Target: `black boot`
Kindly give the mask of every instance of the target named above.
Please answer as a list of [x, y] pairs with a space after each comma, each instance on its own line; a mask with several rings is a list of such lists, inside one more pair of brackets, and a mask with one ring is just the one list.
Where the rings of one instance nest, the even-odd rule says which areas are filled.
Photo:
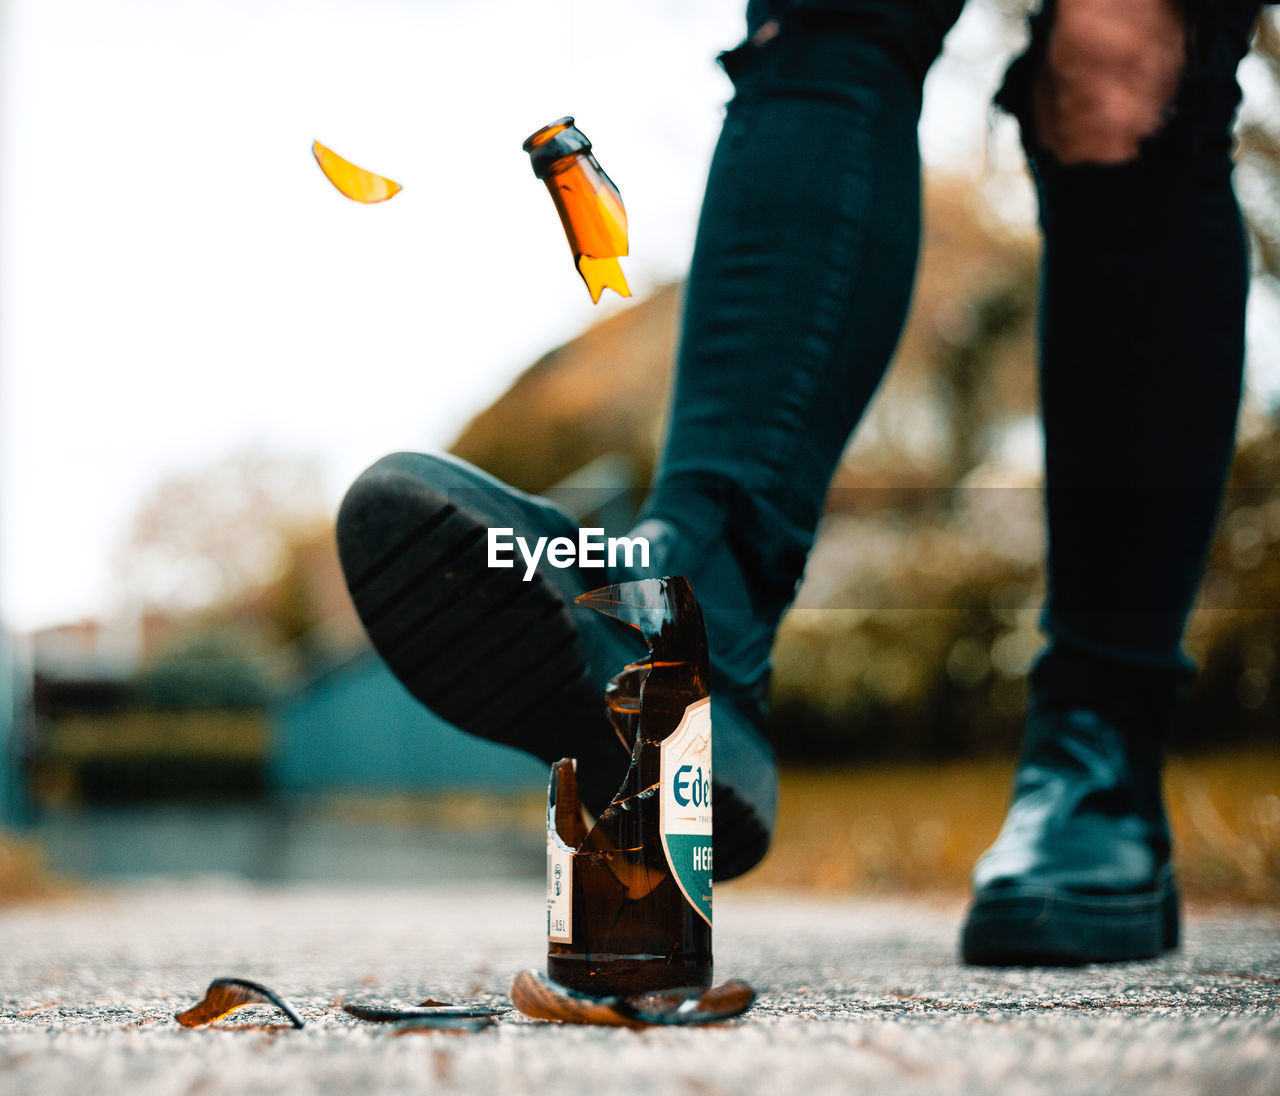
[[979, 860], [973, 875], [974, 899], [962, 936], [964, 961], [982, 965], [1059, 965], [1149, 958], [1177, 945], [1179, 930], [1178, 896], [1170, 860], [1170, 837], [1161, 801], [1159, 743], [1149, 727], [1122, 726], [1121, 719], [1080, 708], [1033, 711], [1028, 721], [1009, 814], [996, 842]]
[[[506, 527], [532, 544], [540, 537], [578, 539], [578, 524], [555, 505], [510, 487], [453, 456], [398, 453], [381, 459], [354, 482], [341, 505], [337, 528], [339, 555], [352, 599], [375, 649], [409, 692], [443, 718], [468, 733], [523, 750], [549, 763], [575, 756], [583, 802], [597, 816], [608, 805], [626, 773], [629, 755], [605, 718], [604, 689], [610, 677], [644, 651], [632, 629], [572, 603], [583, 591], [641, 576], [625, 567], [552, 567], [543, 552], [536, 573], [526, 582], [519, 552], [512, 568], [489, 567], [488, 529]], [[772, 756], [751, 720], [725, 698], [713, 700], [716, 826], [714, 859], [716, 878], [727, 879], [747, 871], [765, 854], [773, 821], [776, 780]]]
[[1241, 94], [1233, 73], [1248, 44], [1256, 3], [1186, 5], [1187, 56], [1182, 80], [1158, 131], [1141, 142], [1135, 159], [1120, 164], [1063, 163], [1041, 144], [1036, 129], [1037, 80], [1049, 54], [1056, 5], [1048, 0], [1032, 22], [1029, 48], [1010, 68], [996, 102], [1018, 118], [1037, 189], [1044, 240], [1041, 315], [1041, 388], [1046, 449], [1046, 504], [1049, 532], [1048, 600], [1042, 623], [1051, 645], [1034, 673], [1031, 711], [1008, 821], [974, 872], [975, 899], [963, 936], [964, 956], [973, 963], [1077, 963], [1150, 957], [1178, 943], [1177, 899], [1160, 790], [1159, 742], [1192, 668], [1179, 644], [1205, 560], [1232, 450], [1241, 379], [1248, 263], [1239, 210], [1231, 186], [1231, 124]]

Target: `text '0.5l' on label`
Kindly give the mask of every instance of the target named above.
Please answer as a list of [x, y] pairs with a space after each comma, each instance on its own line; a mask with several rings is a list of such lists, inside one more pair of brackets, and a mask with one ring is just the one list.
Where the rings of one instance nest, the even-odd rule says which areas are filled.
[[661, 745], [661, 787], [660, 828], [663, 847], [674, 878], [692, 907], [710, 925], [712, 920], [712, 775], [710, 698], [703, 698], [687, 708], [679, 726]]
[[572, 894], [573, 857], [571, 852], [560, 845], [549, 830], [547, 838], [547, 935], [550, 942], [572, 943]]

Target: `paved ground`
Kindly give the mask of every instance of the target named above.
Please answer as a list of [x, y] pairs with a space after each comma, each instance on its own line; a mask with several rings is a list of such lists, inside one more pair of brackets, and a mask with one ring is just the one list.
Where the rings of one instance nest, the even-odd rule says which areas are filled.
[[[112, 889], [94, 898], [0, 914], [0, 1093], [107, 1093], [384, 1092], [815, 1093], [853, 1090], [902, 1093], [1280, 1093], [1280, 933], [1274, 913], [1196, 915], [1185, 948], [1164, 961], [1071, 971], [966, 969], [956, 962], [957, 906], [921, 903], [781, 901], [728, 891], [717, 899], [717, 975], [748, 979], [762, 993], [758, 1006], [739, 1022], [713, 1029], [632, 1031], [547, 1025], [514, 1017], [481, 1034], [420, 1033], [402, 1036], [353, 1020], [334, 1007], [342, 1000], [447, 998], [499, 1002], [518, 968], [540, 965], [542, 895], [527, 884], [434, 889], [255, 887], [214, 882]], [[197, 1001], [209, 979], [220, 974], [256, 978], [294, 1000], [309, 1021], [302, 1032], [275, 1027], [276, 1013], [246, 1009], [212, 1028], [190, 1031], [173, 1024], [173, 1012]]]

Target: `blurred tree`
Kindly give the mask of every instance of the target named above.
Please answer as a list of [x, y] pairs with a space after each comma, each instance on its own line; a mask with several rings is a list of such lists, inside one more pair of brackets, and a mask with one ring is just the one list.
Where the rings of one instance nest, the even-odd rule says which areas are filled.
[[184, 611], [221, 604], [281, 577], [288, 561], [289, 546], [329, 519], [318, 466], [310, 461], [249, 447], [194, 473], [175, 474], [161, 481], [141, 502], [128, 539], [116, 555], [117, 570], [128, 601], [135, 608]]
[[1192, 616], [1187, 645], [1202, 667], [1175, 739], [1180, 747], [1210, 747], [1237, 737], [1275, 746], [1280, 743], [1280, 412], [1271, 416], [1270, 429], [1239, 447], [1199, 602], [1199, 611]]
[[1033, 270], [1027, 270], [1024, 277], [991, 287], [965, 303], [963, 331], [941, 339], [934, 356], [938, 377], [944, 389], [943, 399], [949, 420], [950, 444], [950, 482], [958, 489], [965, 476], [987, 458], [990, 430], [1003, 409], [991, 396], [991, 376], [998, 361], [1002, 344], [1029, 331], [1034, 317], [1037, 285]]

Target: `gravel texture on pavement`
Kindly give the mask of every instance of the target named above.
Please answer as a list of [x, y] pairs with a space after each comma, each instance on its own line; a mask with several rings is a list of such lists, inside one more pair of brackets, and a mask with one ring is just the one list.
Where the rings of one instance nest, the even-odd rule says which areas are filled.
[[[547, 1024], [511, 1014], [483, 1033], [396, 1033], [341, 1012], [342, 1001], [418, 1002], [425, 998], [501, 1005], [517, 969], [542, 966], [544, 897], [527, 883], [424, 889], [316, 886], [262, 887], [208, 880], [122, 887], [0, 913], [0, 1093], [198, 1094], [264, 1092], [698, 1093], [891, 1091], [901, 1093], [1280, 1093], [1280, 933], [1275, 912], [1201, 912], [1190, 917], [1184, 947], [1159, 961], [1070, 969], [974, 969], [958, 963], [957, 940], [963, 905], [912, 900], [823, 901], [764, 897], [730, 888], [716, 898], [716, 979], [744, 978], [759, 990], [759, 1002], [745, 1017], [716, 1027], [636, 1031]], [[293, 1031], [277, 1010], [254, 1005], [204, 1029], [182, 1029], [172, 1019], [221, 975], [263, 982], [298, 1006], [308, 1026]]]

